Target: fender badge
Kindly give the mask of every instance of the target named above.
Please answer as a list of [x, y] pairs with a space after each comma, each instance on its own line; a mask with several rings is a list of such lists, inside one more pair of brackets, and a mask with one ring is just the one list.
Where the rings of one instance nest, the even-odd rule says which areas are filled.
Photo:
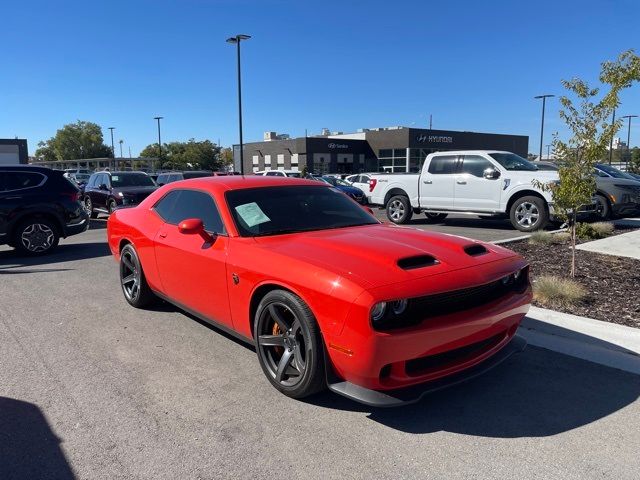
[[237, 285], [239, 282], [239, 276], [235, 273], [232, 274], [232, 279], [235, 285]]

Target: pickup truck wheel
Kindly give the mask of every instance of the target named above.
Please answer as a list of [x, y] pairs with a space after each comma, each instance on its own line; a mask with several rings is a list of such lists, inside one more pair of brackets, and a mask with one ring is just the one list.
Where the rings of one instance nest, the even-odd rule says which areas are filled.
[[425, 215], [426, 216], [428, 221], [434, 223], [442, 222], [448, 215], [449, 214], [443, 213], [432, 213], [426, 212]]
[[511, 207], [510, 212], [510, 219], [513, 226], [519, 231], [528, 232], [539, 230], [545, 227], [548, 222], [549, 216], [547, 208], [543, 199], [535, 196], [525, 196], [516, 200]]
[[392, 222], [398, 224], [403, 224], [409, 222], [414, 214], [408, 198], [402, 195], [398, 195], [391, 198], [387, 204], [386, 210], [388, 219]]

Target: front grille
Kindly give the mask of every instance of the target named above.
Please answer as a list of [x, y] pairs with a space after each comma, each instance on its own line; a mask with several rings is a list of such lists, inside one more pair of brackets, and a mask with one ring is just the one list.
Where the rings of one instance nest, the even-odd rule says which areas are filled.
[[412, 376], [417, 376], [426, 374], [432, 371], [459, 363], [477, 356], [489, 350], [499, 344], [505, 337], [504, 332], [484, 340], [439, 354], [427, 356], [411, 360], [405, 361], [405, 370], [407, 375]]
[[382, 320], [373, 324], [376, 330], [384, 331], [413, 326], [432, 318], [455, 313], [479, 307], [497, 300], [511, 293], [523, 293], [529, 285], [528, 266], [521, 273], [518, 279], [505, 284], [502, 279], [483, 285], [441, 293], [423, 296], [410, 299], [405, 313], [398, 317], [389, 314]]

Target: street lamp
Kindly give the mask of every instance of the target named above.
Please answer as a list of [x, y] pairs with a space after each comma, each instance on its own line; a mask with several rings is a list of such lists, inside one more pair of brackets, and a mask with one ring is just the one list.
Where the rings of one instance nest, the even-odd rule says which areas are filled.
[[240, 173], [244, 176], [243, 147], [242, 122], [242, 113], [241, 90], [241, 73], [240, 50], [240, 45], [242, 40], [246, 40], [251, 38], [249, 35], [239, 34], [226, 40], [227, 43], [235, 44], [237, 48], [237, 71], [238, 83], [237, 81], [238, 90], [239, 132], [240, 165]]
[[119, 141], [120, 149], [120, 158], [123, 158], [123, 151], [122, 153], [123, 143], [124, 142], [121, 138]]
[[114, 169], [115, 167], [115, 153], [114, 144], [113, 129], [114, 131], [115, 127], [108, 127], [108, 128], [110, 131], [111, 135], [112, 153], [112, 157], [114, 160]]
[[[609, 153], [609, 163], [611, 166], [612, 161], [613, 143], [613, 138], [616, 132], [612, 134], [610, 138]], [[612, 114], [612, 127], [615, 123], [615, 114], [616, 112], [614, 107]]]
[[551, 159], [550, 158], [550, 148], [552, 145], [550, 144], [548, 144], [546, 145], [547, 149], [547, 160]]
[[632, 118], [636, 118], [639, 116], [637, 115], [627, 115], [620, 118], [626, 119], [624, 118], [628, 119], [628, 126], [627, 145], [627, 151], [630, 152], [630, 136], [631, 124], [631, 120]]
[[546, 98], [554, 97], [556, 95], [548, 94], [544, 94], [546, 95], [541, 95], [533, 97], [536, 99], [542, 99], [542, 113], [541, 128], [540, 141], [539, 158], [541, 161], [542, 157], [543, 143], [544, 123], [545, 113]]
[[[160, 120], [164, 118], [165, 117], [159, 116], [153, 118], [157, 120], [158, 136], [159, 157], [159, 161], [162, 162], [162, 152], [161, 137], [160, 124]], [[151, 170], [154, 171], [153, 164], [153, 159], [152, 161]]]

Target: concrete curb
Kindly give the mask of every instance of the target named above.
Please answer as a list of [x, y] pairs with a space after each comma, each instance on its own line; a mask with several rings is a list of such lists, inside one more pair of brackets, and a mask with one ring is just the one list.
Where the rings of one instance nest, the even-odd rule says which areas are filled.
[[[527, 234], [525, 235], [513, 238], [501, 240], [499, 240], [488, 242], [497, 245], [515, 242], [527, 239], [531, 237], [531, 234]], [[551, 231], [548, 231], [548, 233], [553, 234], [557, 233], [564, 232], [567, 230], [563, 228], [560, 229]]]
[[568, 355], [640, 375], [640, 329], [610, 323], [592, 319], [535, 307], [531, 308], [521, 325], [519, 332], [530, 344]]

